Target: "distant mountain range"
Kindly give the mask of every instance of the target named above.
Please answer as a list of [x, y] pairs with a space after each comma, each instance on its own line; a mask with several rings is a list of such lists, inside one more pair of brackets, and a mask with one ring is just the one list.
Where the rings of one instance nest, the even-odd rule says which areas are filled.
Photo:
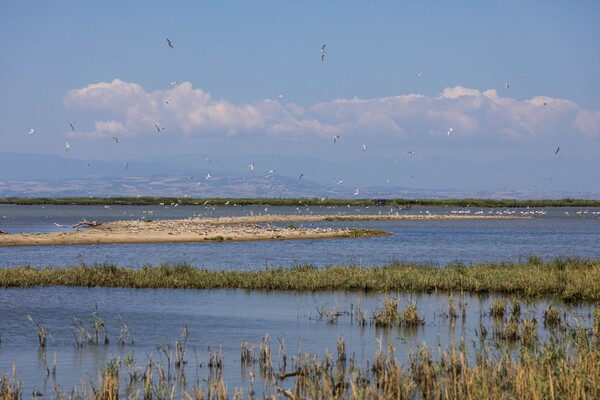
[[517, 159], [478, 163], [467, 162], [443, 157], [432, 157], [415, 161], [409, 158], [400, 160], [374, 159], [349, 162], [336, 162], [306, 157], [291, 157], [264, 155], [251, 158], [228, 156], [211, 157], [201, 154], [180, 156], [108, 161], [74, 159], [52, 155], [26, 154], [0, 152], [0, 197], [78, 197], [139, 196], [238, 197], [318, 197], [341, 198], [436, 198], [544, 199], [565, 198], [600, 199], [599, 180], [591, 181], [593, 171], [600, 171], [600, 160], [563, 160], [559, 163], [548, 160], [536, 160]]

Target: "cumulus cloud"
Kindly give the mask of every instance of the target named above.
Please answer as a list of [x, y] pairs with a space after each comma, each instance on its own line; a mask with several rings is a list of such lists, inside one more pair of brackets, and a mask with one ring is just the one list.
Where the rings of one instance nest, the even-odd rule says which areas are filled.
[[586, 110], [582, 110], [577, 113], [576, 118], [574, 122], [574, 128], [586, 136], [593, 137], [600, 137], [600, 111], [593, 112]]
[[509, 140], [529, 140], [572, 132], [591, 137], [600, 136], [600, 111], [580, 110], [576, 103], [567, 100], [540, 96], [525, 100], [502, 97], [493, 89], [483, 91], [459, 86], [446, 88], [436, 97], [413, 94], [367, 99], [337, 99], [304, 108], [296, 104], [267, 99], [245, 104], [235, 104], [223, 99], [215, 99], [208, 93], [185, 82], [166, 90], [147, 92], [140, 85], [116, 79], [109, 83], [96, 83], [68, 92], [64, 103], [69, 107], [94, 110], [102, 114], [90, 132], [77, 132], [79, 136], [99, 137], [123, 133], [133, 135], [153, 132], [157, 123], [171, 133], [193, 136], [221, 134], [232, 135], [284, 135], [292, 137], [306, 135], [326, 136], [337, 135], [384, 135], [404, 139], [437, 137], [445, 134], [451, 126], [455, 137], [481, 137], [492, 136]]

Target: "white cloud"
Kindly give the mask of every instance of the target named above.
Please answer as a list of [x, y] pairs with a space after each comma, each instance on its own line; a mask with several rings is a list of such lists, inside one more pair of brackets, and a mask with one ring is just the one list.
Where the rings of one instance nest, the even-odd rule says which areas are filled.
[[593, 112], [586, 110], [580, 110], [577, 114], [573, 127], [586, 136], [593, 137], [600, 137], [600, 111]]
[[304, 108], [296, 104], [267, 99], [245, 104], [235, 104], [223, 99], [213, 99], [210, 93], [193, 87], [191, 83], [185, 82], [166, 90], [147, 92], [139, 85], [116, 79], [109, 83], [96, 83], [68, 92], [65, 102], [67, 106], [96, 110], [101, 116], [91, 132], [79, 132], [79, 136], [98, 137], [119, 133], [134, 135], [154, 132], [155, 122], [165, 128], [168, 133], [189, 136], [216, 135], [284, 135], [290, 137], [299, 137], [305, 135], [329, 136], [334, 135], [380, 135], [408, 139], [425, 139], [442, 135], [452, 126], [454, 137], [492, 137], [510, 140], [535, 140], [543, 137], [559, 135], [575, 130], [584, 136], [592, 137], [600, 135], [600, 112], [580, 110], [576, 104], [568, 100], [539, 96], [524, 101], [501, 96], [493, 89], [483, 91], [459, 86], [444, 89], [440, 95], [435, 97], [414, 94], [368, 99], [352, 98], [320, 103]]
[[82, 138], [99, 138], [112, 137], [118, 134], [126, 133], [127, 131], [126, 127], [120, 122], [111, 120], [109, 121], [95, 121], [93, 130], [88, 132], [82, 131], [76, 131], [68, 132], [67, 135], [69, 137]]

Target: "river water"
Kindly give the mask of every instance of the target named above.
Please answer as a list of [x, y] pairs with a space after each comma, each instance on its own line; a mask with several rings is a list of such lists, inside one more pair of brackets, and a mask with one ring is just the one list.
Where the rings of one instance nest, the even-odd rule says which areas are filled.
[[[288, 354], [335, 352], [337, 338], [344, 337], [348, 355], [361, 365], [372, 358], [376, 350], [392, 343], [399, 361], [406, 362], [408, 353], [424, 342], [443, 349], [450, 343], [465, 339], [467, 343], [475, 339], [480, 322], [492, 325], [487, 313], [495, 296], [454, 295], [455, 304], [465, 313], [456, 324], [446, 317], [449, 299], [446, 294], [400, 294], [400, 308], [414, 300], [426, 323], [415, 330], [397, 327], [382, 329], [371, 325], [361, 326], [350, 315], [358, 309], [370, 315], [383, 305], [386, 294], [397, 298], [398, 294], [341, 292], [313, 293], [276, 292], [250, 292], [238, 290], [149, 290], [47, 287], [43, 288], [0, 288], [0, 373], [11, 374], [14, 363], [18, 380], [23, 380], [26, 398], [34, 390], [51, 394], [53, 379], [65, 392], [82, 382], [97, 381], [99, 371], [112, 359], [133, 356], [140, 367], [152, 360], [165, 360], [165, 347], [174, 351], [176, 340], [181, 341], [184, 325], [189, 329], [186, 373], [188, 378], [205, 379], [210, 354], [218, 349], [223, 353], [224, 375], [231, 396], [235, 387], [248, 387], [248, 373], [240, 371], [240, 346], [243, 340], [258, 344], [269, 334], [275, 361], [282, 343]], [[378, 228], [391, 232], [391, 236], [362, 239], [346, 239], [221, 243], [0, 247], [0, 268], [27, 265], [34, 268], [55, 267], [95, 263], [112, 263], [132, 269], [151, 264], [184, 262], [200, 268], [241, 270], [310, 263], [317, 266], [359, 264], [365, 266], [380, 265], [393, 261], [426, 263], [440, 266], [457, 262], [468, 264], [492, 261], [525, 261], [530, 255], [547, 259], [573, 257], [600, 259], [600, 209], [557, 208], [539, 209], [459, 209], [414, 207], [401, 213], [430, 214], [479, 214], [527, 216], [531, 219], [474, 220], [318, 222], [310, 226], [350, 226]], [[159, 206], [154, 207], [42, 206], [0, 205], [0, 230], [8, 232], [47, 232], [67, 229], [54, 224], [71, 225], [83, 219], [101, 221], [138, 218], [165, 219], [228, 215], [273, 214], [375, 214], [399, 211], [382, 207], [360, 208], [336, 207], [223, 207], [219, 208]], [[554, 299], [541, 299], [535, 303], [522, 303], [524, 316], [535, 316], [540, 322], [549, 303], [562, 308], [570, 319], [579, 323], [589, 322], [592, 305], [565, 305]], [[95, 314], [104, 320], [110, 343], [77, 347], [76, 318], [89, 330]], [[40, 351], [35, 327], [28, 316], [47, 330], [48, 346]], [[319, 317], [322, 310], [338, 310], [342, 315], [333, 322]], [[122, 325], [126, 324], [130, 332], [125, 345], [117, 344]], [[56, 376], [49, 375], [55, 356]]]

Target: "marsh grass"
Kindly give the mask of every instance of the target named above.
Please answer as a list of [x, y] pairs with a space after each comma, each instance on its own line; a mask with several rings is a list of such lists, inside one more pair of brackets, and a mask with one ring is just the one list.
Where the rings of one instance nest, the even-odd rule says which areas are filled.
[[202, 206], [206, 204], [213, 206], [342, 206], [397, 206], [401, 207], [414, 206], [460, 207], [491, 207], [495, 208], [516, 207], [596, 207], [600, 206], [600, 200], [567, 198], [561, 199], [521, 200], [513, 199], [477, 199], [473, 198], [453, 199], [407, 199], [401, 198], [380, 200], [376, 199], [332, 199], [310, 198], [190, 198], [141, 196], [136, 197], [84, 198], [79, 197], [41, 198], [30, 198], [8, 197], [0, 198], [0, 204], [24, 204], [28, 205], [45, 204], [70, 205], [158, 205], [173, 204], [194, 206]]
[[31, 315], [27, 315], [27, 319], [34, 325], [38, 335], [38, 339], [39, 345], [42, 349], [46, 347], [47, 335], [46, 328], [41, 324], [35, 322]]
[[467, 266], [452, 265], [441, 267], [419, 264], [407, 264], [393, 263], [385, 266], [364, 268], [356, 265], [319, 268], [309, 265], [239, 271], [212, 271], [196, 268], [187, 264], [164, 264], [154, 267], [148, 265], [136, 270], [108, 264], [85, 265], [73, 267], [36, 269], [28, 267], [0, 268], [0, 287], [63, 286], [149, 288], [225, 289], [311, 291], [347, 290], [401, 292], [406, 293], [456, 292], [467, 293], [494, 293], [512, 295], [522, 298], [534, 298], [542, 296], [553, 296], [565, 301], [600, 301], [600, 260], [580, 259], [567, 259], [538, 263], [495, 263]]
[[[229, 399], [255, 398], [284, 399], [347, 399], [478, 398], [495, 399], [516, 398], [563, 399], [580, 398], [600, 398], [600, 342], [592, 321], [590, 326], [576, 324], [546, 340], [541, 341], [537, 336], [537, 321], [533, 318], [522, 317], [516, 339], [503, 339], [500, 343], [484, 340], [470, 347], [462, 337], [458, 344], [452, 343], [445, 349], [434, 350], [425, 343], [410, 350], [406, 360], [397, 359], [393, 344], [389, 342], [385, 350], [379, 349], [365, 365], [357, 365], [353, 358], [348, 359], [346, 346], [343, 337], [336, 338], [336, 356], [327, 350], [321, 355], [300, 352], [288, 358], [283, 339], [279, 339], [278, 361], [274, 355], [269, 334], [264, 335], [256, 356], [257, 345], [242, 341], [240, 364], [259, 365], [264, 384], [262, 394], [255, 393], [254, 375], [250, 372], [250, 384], [245, 388], [229, 388], [222, 375], [224, 357], [220, 347], [215, 351], [208, 349], [207, 378], [197, 377], [191, 386], [185, 379], [171, 375], [168, 368], [162, 361], [156, 362], [150, 357], [144, 367], [138, 367], [132, 352], [122, 359], [113, 359], [102, 368], [96, 381], [91, 380], [72, 390], [70, 398], [111, 400], [119, 398], [138, 399]], [[0, 399], [19, 399], [23, 397], [22, 382], [17, 380], [14, 366], [11, 379], [5, 373], [0, 381]], [[125, 389], [121, 388], [120, 371], [123, 364], [127, 367], [128, 375]], [[54, 393], [45, 394], [50, 398], [68, 398], [59, 387], [53, 386]], [[273, 364], [280, 364], [279, 372], [274, 373]], [[513, 321], [518, 321], [513, 312], [508, 318]]]

